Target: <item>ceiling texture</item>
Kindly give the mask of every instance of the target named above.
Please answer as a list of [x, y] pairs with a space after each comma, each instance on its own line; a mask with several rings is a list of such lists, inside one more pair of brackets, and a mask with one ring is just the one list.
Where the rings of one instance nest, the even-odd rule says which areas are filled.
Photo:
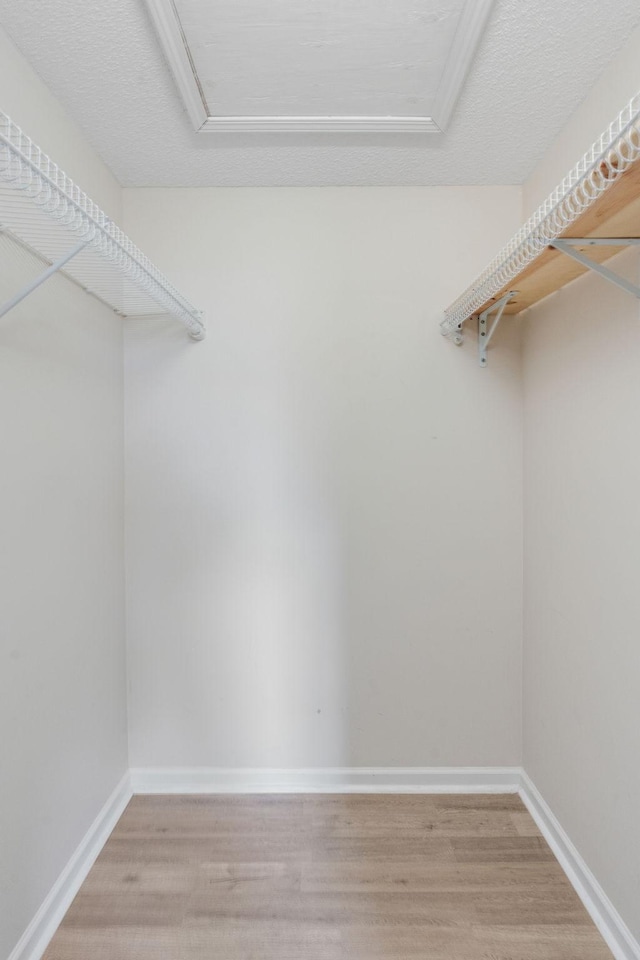
[[0, 0], [0, 23], [125, 186], [168, 186], [517, 184], [523, 181], [640, 20], [639, 0], [393, 0], [158, 0]]

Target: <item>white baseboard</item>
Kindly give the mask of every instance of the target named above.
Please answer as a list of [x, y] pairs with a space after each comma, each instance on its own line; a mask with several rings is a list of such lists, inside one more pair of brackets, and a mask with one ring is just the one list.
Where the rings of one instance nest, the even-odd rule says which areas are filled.
[[47, 946], [101, 850], [132, 796], [129, 773], [127, 772], [106, 802], [10, 955], [8, 960], [40, 960]]
[[130, 771], [133, 794], [292, 793], [517, 793], [520, 785], [520, 769], [516, 767], [492, 767], [372, 768], [343, 768], [276, 769], [268, 768], [135, 768]]
[[622, 919], [598, 882], [528, 775], [523, 771], [521, 779], [520, 796], [607, 944], [617, 960], [640, 960], [640, 945]]

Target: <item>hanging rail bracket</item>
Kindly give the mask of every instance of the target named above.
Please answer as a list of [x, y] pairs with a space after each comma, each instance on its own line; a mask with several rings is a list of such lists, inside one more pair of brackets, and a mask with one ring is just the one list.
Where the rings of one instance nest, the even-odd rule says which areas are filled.
[[[509, 291], [493, 303], [478, 315], [478, 342], [479, 360], [480, 366], [485, 367], [487, 364], [487, 349], [490, 341], [501, 319], [507, 304], [517, 295], [517, 291]], [[489, 327], [489, 320], [493, 314], [493, 321]]]
[[640, 245], [640, 238], [570, 238], [558, 238], [549, 245], [553, 247], [627, 292], [640, 299], [640, 286], [632, 283], [602, 264], [593, 260], [581, 251], [573, 248], [579, 246], [609, 246], [613, 247], [636, 246]]

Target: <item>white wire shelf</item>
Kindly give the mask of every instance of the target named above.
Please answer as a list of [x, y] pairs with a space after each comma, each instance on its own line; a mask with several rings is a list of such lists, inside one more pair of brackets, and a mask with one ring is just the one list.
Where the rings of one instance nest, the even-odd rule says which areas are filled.
[[[506, 309], [506, 313], [516, 313], [551, 291], [548, 284], [541, 285], [539, 297], [531, 289], [529, 298], [518, 298], [518, 293], [513, 291], [524, 272], [529, 276], [533, 265], [561, 238], [570, 236], [573, 227], [579, 228], [586, 223], [586, 214], [614, 184], [619, 182], [640, 157], [640, 92], [626, 106], [565, 178], [479, 276], [446, 311], [440, 327], [442, 334], [456, 342], [462, 342], [462, 325], [472, 317], [499, 305], [508, 295], [512, 301]], [[625, 233], [618, 232], [621, 224], [617, 221], [618, 230], [612, 232], [612, 238], [620, 238], [620, 247], [624, 246]], [[635, 182], [632, 191], [618, 206], [639, 196]], [[634, 237], [639, 226], [635, 212], [626, 225], [635, 227]], [[610, 244], [609, 255], [617, 252], [610, 238], [599, 242]], [[587, 236], [603, 236], [602, 229], [589, 230]], [[607, 223], [603, 210], [602, 223]], [[588, 225], [594, 227], [593, 218]]]
[[[193, 339], [203, 339], [206, 331], [200, 313], [168, 280], [109, 218], [8, 116], [0, 111], [0, 230], [40, 259], [47, 268], [38, 280], [58, 271], [124, 317], [171, 315], [183, 324]], [[0, 307], [0, 315], [26, 295], [31, 286]]]

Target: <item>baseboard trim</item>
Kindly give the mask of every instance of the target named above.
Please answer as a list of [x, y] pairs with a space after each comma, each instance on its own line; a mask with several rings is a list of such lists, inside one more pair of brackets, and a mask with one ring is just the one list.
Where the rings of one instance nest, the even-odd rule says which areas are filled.
[[343, 768], [274, 769], [270, 768], [134, 768], [130, 771], [133, 794], [303, 793], [517, 793], [520, 785], [520, 769], [516, 767], [496, 767], [370, 768]]
[[132, 796], [129, 773], [127, 772], [106, 802], [65, 867], [34, 917], [9, 956], [8, 960], [40, 960], [56, 930], [101, 850]]
[[528, 775], [523, 771], [521, 778], [520, 796], [601, 934], [612, 952], [616, 960], [640, 960], [640, 946], [609, 899], [582, 857]]

